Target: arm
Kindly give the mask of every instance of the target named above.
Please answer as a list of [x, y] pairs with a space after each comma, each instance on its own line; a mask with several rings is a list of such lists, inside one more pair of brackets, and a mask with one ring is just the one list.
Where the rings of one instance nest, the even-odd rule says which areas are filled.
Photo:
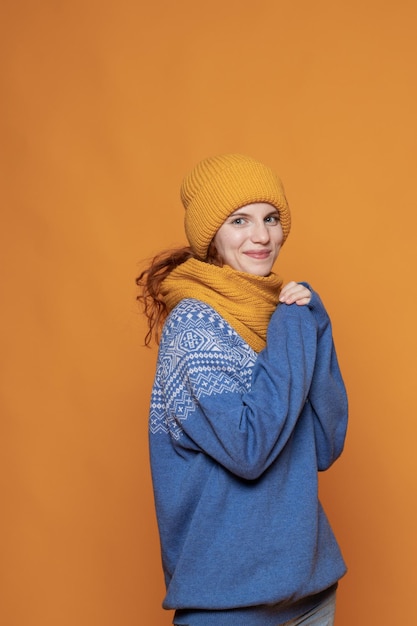
[[339, 457], [343, 449], [346, 433], [348, 417], [348, 407], [346, 391], [339, 367], [333, 340], [331, 324], [329, 317], [318, 295], [312, 291], [312, 297], [308, 307], [316, 318], [318, 333], [317, 356], [310, 388], [308, 400], [313, 410], [315, 418], [314, 424], [318, 470], [326, 470]]
[[166, 371], [172, 372], [164, 384], [171, 419], [181, 426], [184, 435], [177, 440], [177, 445], [203, 451], [232, 472], [244, 478], [251, 479], [259, 477], [279, 455], [292, 433], [306, 401], [314, 371], [317, 347], [317, 321], [308, 307], [278, 306], [271, 319], [268, 330], [267, 347], [259, 354], [253, 370], [251, 391], [244, 392], [235, 363], [230, 361], [230, 354], [224, 354], [218, 334], [207, 314], [204, 318], [196, 314], [193, 326], [194, 335], [188, 326], [176, 328], [176, 337], [167, 337], [167, 343], [173, 342], [182, 350], [171, 353], [175, 363], [167, 364], [167, 355], [162, 355]]

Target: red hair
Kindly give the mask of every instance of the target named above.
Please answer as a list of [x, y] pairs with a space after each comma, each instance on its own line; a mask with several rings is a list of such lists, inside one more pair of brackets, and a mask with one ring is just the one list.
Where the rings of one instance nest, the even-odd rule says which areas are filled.
[[[144, 342], [146, 346], [150, 346], [153, 336], [158, 344], [159, 342], [161, 329], [168, 314], [168, 311], [161, 292], [161, 285], [170, 272], [178, 266], [191, 258], [196, 258], [190, 247], [181, 247], [183, 248], [170, 249], [157, 254], [151, 261], [148, 267], [144, 269], [136, 279], [136, 284], [141, 290], [140, 294], [137, 296], [137, 300], [142, 304], [143, 310], [148, 322], [148, 330]], [[208, 251], [207, 258], [205, 262], [220, 266], [223, 264], [213, 243], [211, 243]]]

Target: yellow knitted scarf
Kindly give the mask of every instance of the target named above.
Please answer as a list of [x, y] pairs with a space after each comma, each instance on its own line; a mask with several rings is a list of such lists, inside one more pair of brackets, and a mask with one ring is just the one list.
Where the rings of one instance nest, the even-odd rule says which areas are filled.
[[186, 298], [194, 298], [208, 304], [218, 312], [257, 353], [265, 347], [267, 329], [270, 318], [278, 303], [282, 282], [280, 277], [272, 273], [267, 278], [236, 271], [228, 266], [219, 267], [192, 258], [175, 268], [162, 283], [161, 291], [169, 312], [182, 300]]

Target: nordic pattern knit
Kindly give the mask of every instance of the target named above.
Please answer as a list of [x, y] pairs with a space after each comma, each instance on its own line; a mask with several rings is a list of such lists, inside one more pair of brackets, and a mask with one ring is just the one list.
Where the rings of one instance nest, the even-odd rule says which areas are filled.
[[317, 603], [315, 595], [331, 588], [347, 570], [329, 524], [318, 500], [318, 470], [325, 470], [336, 460], [343, 448], [347, 423], [347, 399], [334, 348], [330, 321], [318, 296], [314, 292], [309, 306], [279, 305], [270, 319], [266, 348], [257, 355], [213, 308], [199, 301], [188, 298], [179, 303], [168, 317], [162, 334], [150, 409], [150, 455], [156, 507], [167, 591], [163, 607], [177, 610], [175, 624], [207, 625], [274, 626], [303, 613]]

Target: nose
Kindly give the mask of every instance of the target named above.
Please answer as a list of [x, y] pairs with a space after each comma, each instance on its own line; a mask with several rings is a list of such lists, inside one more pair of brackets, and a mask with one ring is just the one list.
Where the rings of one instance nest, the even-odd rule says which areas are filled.
[[253, 225], [252, 233], [251, 234], [251, 238], [254, 243], [260, 243], [264, 244], [269, 241], [270, 235], [268, 228], [263, 220]]

